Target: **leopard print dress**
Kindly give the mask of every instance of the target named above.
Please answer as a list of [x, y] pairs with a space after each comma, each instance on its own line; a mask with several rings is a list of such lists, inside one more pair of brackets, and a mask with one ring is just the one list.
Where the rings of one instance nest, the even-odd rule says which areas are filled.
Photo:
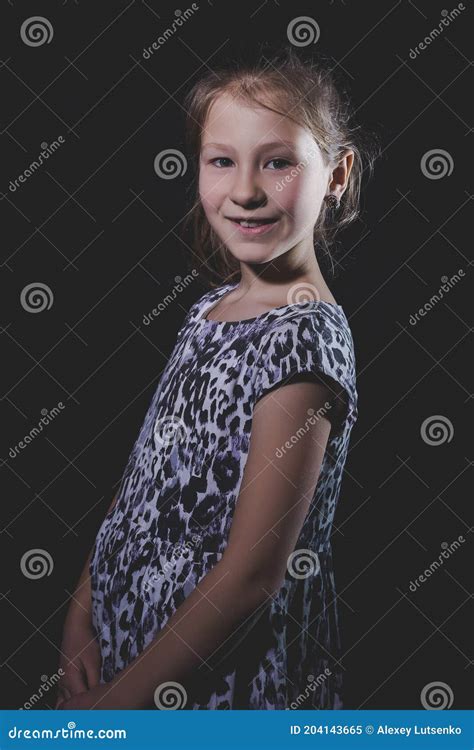
[[224, 322], [205, 319], [208, 311], [237, 284], [227, 284], [204, 294], [189, 310], [155, 392], [123, 474], [116, 503], [99, 528], [91, 559], [92, 618], [102, 654], [101, 683], [108, 682], [142, 652], [208, 571], [220, 560], [225, 550], [249, 448], [253, 409], [259, 397], [298, 374], [310, 374], [327, 383], [345, 407], [333, 421], [317, 486], [281, 588], [247, 623], [242, 623], [228, 641], [217, 649], [218, 656], [197, 670], [196, 678], [180, 686], [176, 709], [338, 709], [343, 707], [340, 629], [331, 550], [331, 533], [352, 427], [358, 416], [354, 348], [348, 321], [340, 305], [311, 301], [278, 307], [251, 319]]

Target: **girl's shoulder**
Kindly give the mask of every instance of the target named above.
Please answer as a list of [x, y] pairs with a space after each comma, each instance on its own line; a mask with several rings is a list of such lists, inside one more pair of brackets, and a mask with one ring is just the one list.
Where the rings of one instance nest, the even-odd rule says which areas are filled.
[[259, 343], [255, 365], [257, 372], [255, 388], [255, 395], [257, 399], [280, 383], [286, 381], [293, 375], [302, 374], [320, 377], [331, 384], [331, 390], [336, 394], [338, 387], [342, 387], [346, 395], [346, 416], [340, 423], [352, 424], [357, 418], [356, 365], [353, 338], [347, 318], [341, 306], [329, 303], [314, 302], [291, 306], [291, 308], [278, 310], [268, 318]]
[[322, 301], [301, 303], [278, 309], [268, 316], [265, 334], [266, 339], [274, 339], [286, 334], [290, 334], [295, 342], [302, 345], [306, 341], [308, 345], [329, 345], [333, 343], [353, 351], [354, 345], [351, 329], [342, 306]]
[[202, 312], [215, 301], [227, 291], [231, 289], [236, 284], [232, 283], [228, 283], [215, 288], [210, 289], [203, 294], [192, 304], [186, 316], [186, 321], [199, 317], [201, 312]]

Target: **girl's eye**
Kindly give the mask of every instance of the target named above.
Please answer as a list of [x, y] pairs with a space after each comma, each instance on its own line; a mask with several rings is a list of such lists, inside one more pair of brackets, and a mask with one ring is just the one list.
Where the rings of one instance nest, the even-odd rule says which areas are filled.
[[275, 169], [283, 169], [287, 168], [290, 164], [288, 160], [280, 158], [275, 158], [266, 163], [269, 164], [274, 163], [278, 166], [272, 167]]
[[[230, 158], [226, 157], [217, 157], [210, 160], [210, 163], [214, 165], [219, 168], [225, 168], [231, 166], [233, 162]], [[273, 164], [276, 166], [270, 168], [277, 170], [284, 169], [290, 166], [290, 162], [286, 159], [280, 158], [275, 158], [266, 163], [268, 164], [266, 165]]]
[[231, 162], [230, 158], [224, 157], [218, 157], [211, 160], [211, 163], [220, 168], [223, 168], [229, 166], [229, 164], [222, 164], [220, 165], [215, 162]]

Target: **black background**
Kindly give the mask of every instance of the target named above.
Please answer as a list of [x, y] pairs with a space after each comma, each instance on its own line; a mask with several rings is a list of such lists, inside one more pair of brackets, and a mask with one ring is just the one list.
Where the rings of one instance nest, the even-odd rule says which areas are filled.
[[[373, 180], [364, 187], [361, 219], [339, 238], [337, 279], [327, 281], [348, 316], [355, 342], [358, 371], [359, 417], [354, 430], [332, 539], [342, 627], [347, 708], [420, 708], [420, 690], [433, 680], [447, 683], [454, 695], [453, 708], [469, 708], [470, 656], [470, 498], [469, 303], [470, 116], [468, 27], [473, 23], [470, 5], [414, 60], [408, 55], [452, 7], [435, 2], [230, 3], [205, 1], [181, 29], [146, 61], [141, 54], [174, 20], [176, 7], [154, 1], [33, 3], [3, 0], [1, 11], [1, 151], [3, 383], [2, 420], [2, 621], [11, 634], [2, 640], [4, 708], [19, 708], [58, 667], [60, 637], [68, 599], [112, 497], [185, 313], [207, 287], [194, 282], [162, 316], [145, 327], [143, 319], [186, 273], [189, 252], [177, 230], [187, 206], [190, 171], [172, 180], [159, 179], [152, 164], [161, 149], [184, 149], [182, 96], [200, 74], [237, 54], [253, 54], [261, 41], [286, 45], [286, 28], [293, 18], [308, 15], [317, 21], [321, 34], [312, 50], [326, 54], [349, 88], [361, 124], [380, 134], [382, 151]], [[55, 31], [51, 42], [34, 48], [20, 38], [21, 23], [32, 15], [46, 15]], [[55, 563], [50, 575], [34, 581], [20, 571], [21, 555], [33, 548], [46, 549]], [[34, 315], [19, 302], [22, 289], [34, 281], [49, 285], [55, 298], [50, 308]], [[430, 149], [448, 151], [455, 169], [441, 179], [427, 179], [419, 163]], [[44, 432], [12, 459], [8, 453], [39, 421], [42, 409], [50, 410], [60, 402], [66, 406]], [[44, 165], [13, 193], [8, 185], [60, 134], [66, 140]], [[452, 439], [434, 446], [423, 441], [420, 430], [425, 419], [441, 416], [452, 424]], [[467, 541], [414, 593], [408, 587], [460, 533]], [[440, 289], [442, 276], [451, 277], [461, 268], [466, 275], [414, 326], [408, 320]], [[48, 696], [40, 707], [52, 707]]]

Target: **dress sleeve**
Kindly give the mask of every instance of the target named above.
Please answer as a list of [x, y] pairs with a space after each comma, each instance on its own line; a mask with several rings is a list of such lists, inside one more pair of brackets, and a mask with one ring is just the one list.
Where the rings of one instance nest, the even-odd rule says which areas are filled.
[[357, 393], [355, 385], [355, 361], [352, 337], [349, 328], [335, 314], [323, 311], [319, 308], [314, 311], [285, 318], [276, 322], [263, 337], [256, 360], [256, 372], [254, 382], [254, 396], [255, 402], [274, 388], [302, 379], [308, 379], [323, 383], [331, 390], [331, 405], [326, 414], [335, 429], [342, 429], [347, 419], [352, 424], [357, 418]]
[[206, 303], [213, 291], [206, 292], [193, 303], [185, 315], [177, 334], [176, 342], [177, 344], [186, 328], [191, 322], [194, 318], [196, 318]]

